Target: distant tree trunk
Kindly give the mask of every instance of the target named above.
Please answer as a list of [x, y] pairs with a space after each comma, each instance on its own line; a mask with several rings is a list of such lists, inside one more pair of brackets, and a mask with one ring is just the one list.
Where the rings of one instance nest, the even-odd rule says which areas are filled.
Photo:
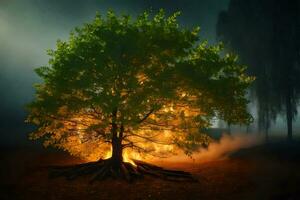
[[249, 134], [250, 132], [250, 126], [248, 124], [246, 127], [246, 133]]
[[231, 123], [227, 123], [227, 130], [229, 135], [231, 135]]
[[265, 130], [265, 138], [267, 142], [269, 139], [269, 127], [266, 127]]
[[265, 138], [267, 142], [269, 139], [269, 135], [270, 121], [270, 115], [269, 117], [270, 110], [268, 109], [266, 113], [266, 117], [265, 128]]
[[290, 89], [288, 89], [286, 97], [286, 115], [287, 127], [288, 133], [287, 131], [288, 136], [288, 140], [292, 140], [292, 122], [293, 118], [292, 107], [291, 97], [291, 93]]

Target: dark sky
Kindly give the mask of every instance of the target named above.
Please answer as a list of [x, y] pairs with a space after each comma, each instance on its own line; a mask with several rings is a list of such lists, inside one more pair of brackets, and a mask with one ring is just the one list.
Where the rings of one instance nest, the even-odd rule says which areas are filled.
[[91, 20], [97, 11], [104, 14], [108, 9], [112, 9], [119, 13], [128, 13], [132, 15], [136, 15], [145, 10], [151, 8], [155, 10], [163, 8], [169, 13], [179, 10], [183, 12], [179, 20], [183, 26], [201, 26], [201, 36], [213, 44], [215, 41], [215, 28], [218, 14], [222, 9], [226, 9], [228, 4], [229, 0], [147, 0], [138, 0], [63, 0], [0, 0], [0, 92], [1, 96], [0, 101], [0, 132], [1, 136], [0, 145], [18, 145], [26, 143], [29, 126], [24, 124], [24, 105], [32, 99], [34, 91], [32, 85], [39, 80], [32, 70], [35, 68], [47, 64], [48, 58], [46, 54], [46, 50], [54, 47], [57, 39], [66, 39], [69, 33], [73, 28]]

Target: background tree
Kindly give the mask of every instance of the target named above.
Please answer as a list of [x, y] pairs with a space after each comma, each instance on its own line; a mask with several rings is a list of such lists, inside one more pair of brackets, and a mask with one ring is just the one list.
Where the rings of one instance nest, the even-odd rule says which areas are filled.
[[286, 116], [288, 138], [292, 139], [293, 126], [292, 124], [294, 119], [297, 114], [297, 106], [299, 101], [300, 93], [300, 86], [299, 82], [300, 72], [300, 37], [299, 39], [300, 31], [300, 18], [299, 14], [300, 10], [300, 2], [296, 0], [287, 2], [283, 1], [276, 2], [273, 6], [274, 26], [273, 49], [272, 54], [274, 58], [272, 74], [273, 74], [275, 80], [276, 88], [278, 91], [278, 98], [280, 102], [279, 106], [283, 106], [283, 110]]
[[299, 1], [277, 1], [271, 0], [255, 1], [250, 1], [232, 0], [227, 11], [220, 13], [217, 27], [218, 37], [230, 45], [232, 50], [238, 52], [241, 57], [241, 61], [249, 66], [248, 73], [256, 77], [256, 80], [253, 85], [253, 94], [257, 100], [258, 114], [258, 126], [260, 130], [264, 130], [267, 133], [271, 123], [280, 114], [285, 112], [287, 124], [288, 137], [292, 139], [292, 119], [296, 116], [297, 104], [299, 97], [299, 83], [295, 80], [300, 77], [299, 56], [299, 38], [295, 35], [299, 35], [299, 24], [300, 22], [298, 14], [300, 10]]
[[[65, 150], [76, 156], [98, 161], [61, 171], [70, 178], [86, 173], [95, 173], [93, 180], [111, 176], [123, 177], [129, 179], [142, 173], [158, 174], [157, 169], [136, 160], [134, 165], [123, 161], [124, 154], [138, 153], [164, 156], [166, 152], [172, 152], [181, 149], [190, 154], [201, 146], [206, 146], [210, 140], [208, 136], [198, 131], [210, 126], [212, 119], [216, 117], [232, 123], [248, 123], [252, 120], [246, 108], [245, 91], [253, 79], [245, 75], [245, 68], [236, 63], [236, 56], [232, 55], [220, 56], [221, 46], [210, 46], [205, 43], [199, 42], [198, 28], [191, 30], [180, 28], [176, 19], [179, 13], [166, 17], [162, 10], [151, 18], [147, 12], [140, 15], [136, 20], [132, 20], [126, 15], [119, 17], [112, 12], [108, 12], [105, 19], [98, 15], [89, 23], [71, 33], [69, 41], [65, 42], [58, 41], [56, 49], [48, 52], [50, 56], [49, 64], [36, 70], [43, 82], [36, 85], [36, 98], [29, 106], [29, 113], [28, 120], [39, 128], [30, 135], [32, 139], [42, 138], [46, 146], [51, 145]], [[178, 173], [160, 170], [159, 174], [169, 177], [178, 177]], [[190, 177], [185, 173], [180, 173], [181, 177]], [[111, 158], [103, 160], [109, 153]]]

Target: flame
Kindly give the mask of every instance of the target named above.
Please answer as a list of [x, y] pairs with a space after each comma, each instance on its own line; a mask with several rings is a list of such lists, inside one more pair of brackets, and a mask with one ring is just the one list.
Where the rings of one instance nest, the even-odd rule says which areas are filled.
[[111, 157], [112, 155], [111, 149], [110, 151], [107, 151], [105, 155], [104, 154], [103, 159], [107, 159]]
[[143, 159], [141, 157], [138, 153], [133, 152], [125, 151], [123, 155], [123, 159], [125, 163], [126, 162], [130, 163], [135, 166], [136, 166], [136, 165], [133, 160], [133, 159], [135, 160], [139, 160]]
[[[141, 155], [135, 152], [127, 150], [125, 150], [123, 154], [123, 161], [126, 162], [130, 163], [135, 166], [136, 166], [136, 165], [133, 160], [142, 160], [142, 159]], [[110, 150], [111, 151], [107, 151], [103, 158], [104, 159], [109, 159], [112, 155], [112, 151]]]

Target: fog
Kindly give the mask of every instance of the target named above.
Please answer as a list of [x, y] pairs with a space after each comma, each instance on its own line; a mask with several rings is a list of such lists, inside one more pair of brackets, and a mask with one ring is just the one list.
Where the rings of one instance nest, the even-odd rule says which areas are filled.
[[213, 141], [206, 147], [201, 148], [196, 152], [189, 156], [181, 152], [164, 160], [165, 159], [160, 159], [154, 158], [154, 161], [163, 163], [166, 162], [190, 162], [196, 164], [227, 159], [232, 153], [237, 152], [242, 149], [248, 148], [262, 144], [265, 142], [265, 137], [261, 134], [254, 133], [250, 134], [244, 133], [235, 133], [231, 135], [227, 134], [224, 132], [219, 140], [218, 139]]

